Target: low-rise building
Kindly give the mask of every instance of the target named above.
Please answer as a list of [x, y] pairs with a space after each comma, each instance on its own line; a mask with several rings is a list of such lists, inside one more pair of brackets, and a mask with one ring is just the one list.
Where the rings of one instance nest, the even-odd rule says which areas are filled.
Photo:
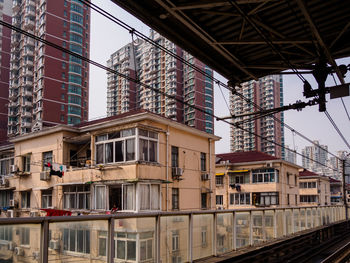
[[341, 204], [343, 204], [343, 197], [342, 182], [331, 177], [329, 177], [330, 187], [331, 201], [330, 201], [332, 205]]
[[325, 176], [309, 171], [305, 169], [301, 169], [299, 173], [300, 182], [299, 183], [300, 205], [304, 206], [317, 205], [330, 205], [331, 201], [330, 196], [331, 196], [330, 189], [330, 184], [329, 177]]
[[247, 208], [262, 207], [269, 207], [267, 206], [278, 207], [297, 206], [299, 202], [299, 188], [299, 174], [298, 170], [300, 167], [294, 164], [264, 153], [255, 151], [249, 152], [240, 152], [221, 154], [217, 154], [216, 163], [216, 173], [215, 177], [216, 191], [216, 207], [219, 209]]
[[[44, 215], [42, 209], [68, 210], [78, 214], [98, 214], [110, 211], [125, 211], [129, 212], [210, 209], [215, 207], [214, 181], [215, 161], [215, 141], [220, 138], [146, 111], [139, 110], [115, 116], [84, 123], [74, 126], [60, 125], [17, 137], [13, 139], [15, 156], [12, 166], [11, 176], [6, 176], [7, 190], [0, 188], [2, 209], [16, 216]], [[6, 198], [1, 194], [6, 192]]]

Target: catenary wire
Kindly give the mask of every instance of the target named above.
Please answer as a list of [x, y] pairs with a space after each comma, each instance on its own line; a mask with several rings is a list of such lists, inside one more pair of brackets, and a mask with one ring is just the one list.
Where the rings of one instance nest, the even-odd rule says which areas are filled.
[[[344, 109], [349, 120], [350, 122], [350, 116], [347, 109], [343, 99], [341, 96], [341, 99]], [[334, 81], [335, 85], [338, 85], [333, 73], [331, 74]]]
[[[132, 78], [128, 76], [89, 59], [79, 54], [78, 54], [51, 42], [41, 38], [21, 29], [6, 22], [0, 20], [0, 25], [2, 25], [20, 33], [36, 40], [54, 48], [62, 51], [68, 54], [78, 58], [95, 66], [117, 75], [124, 78], [128, 80], [136, 83], [146, 88], [161, 94], [169, 98], [175, 99], [177, 101], [182, 104], [209, 115], [217, 119], [221, 119], [214, 114], [210, 113], [203, 109], [197, 106], [188, 103], [180, 99], [173, 95], [170, 95], [166, 93], [156, 89], [138, 80]], [[262, 136], [225, 120], [220, 120], [226, 123], [237, 127], [268, 142], [285, 149], [287, 148], [283, 145], [271, 140], [269, 140]], [[338, 169], [333, 168], [326, 165], [300, 153], [293, 151], [298, 155], [321, 165], [334, 171], [338, 171]]]
[[[204, 71], [192, 64], [185, 60], [181, 57], [164, 47], [157, 43], [153, 40], [130, 26], [126, 23], [94, 4], [87, 0], [78, 0], [98, 13], [110, 20], [119, 25], [130, 32], [133, 32], [136, 36], [159, 48], [165, 52], [178, 60], [209, 78], [218, 84], [224, 87], [235, 94], [248, 102], [252, 104], [256, 107], [261, 110], [263, 108], [258, 105], [243, 95], [235, 91], [227, 85], [219, 80], [208, 74]], [[272, 114], [273, 118], [280, 123], [285, 127], [301, 137], [310, 143], [331, 155], [340, 160], [340, 158], [326, 149], [322, 147], [293, 128], [276, 117]], [[297, 71], [293, 70], [293, 66], [290, 65], [294, 73], [297, 74], [299, 78], [303, 81], [306, 79]]]

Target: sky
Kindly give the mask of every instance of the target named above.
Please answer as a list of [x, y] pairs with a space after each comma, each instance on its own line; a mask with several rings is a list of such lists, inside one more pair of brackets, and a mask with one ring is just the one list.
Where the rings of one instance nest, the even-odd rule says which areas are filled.
[[[301, 111], [290, 110], [285, 112], [285, 122], [295, 130], [312, 140], [318, 140], [320, 144], [327, 145], [330, 152], [335, 153], [339, 150], [350, 150], [337, 133], [324, 113], [318, 111], [318, 105], [306, 108]], [[129, 32], [92, 10], [91, 17], [91, 22], [90, 57], [92, 60], [105, 65], [111, 54], [131, 41], [131, 36]], [[90, 65], [90, 90], [89, 115], [90, 119], [100, 118], [106, 116], [107, 84], [107, 75], [105, 71], [94, 66]], [[331, 100], [327, 94], [327, 110], [330, 115], [348, 142], [350, 142], [350, 121], [347, 116], [344, 107], [340, 98]], [[131, 15], [110, 1], [102, 0], [94, 0], [94, 3], [142, 33], [148, 36], [149, 28]], [[284, 105], [294, 103], [298, 100], [307, 101], [303, 96], [303, 83], [296, 75], [283, 75]], [[222, 91], [215, 83], [214, 90], [214, 107], [215, 115], [220, 116], [226, 116], [230, 114], [227, 105], [229, 101], [229, 92], [222, 87]], [[230, 129], [228, 124], [215, 121], [215, 134], [223, 138], [216, 145], [216, 153], [222, 153], [229, 152], [229, 135]], [[294, 134], [289, 130], [285, 128], [285, 144], [299, 152], [310, 143], [298, 136]], [[304, 75], [315, 90], [317, 87], [316, 83], [311, 75]], [[350, 97], [344, 97], [343, 101], [350, 115]], [[334, 80], [329, 76], [325, 86], [334, 86]], [[339, 64], [350, 64], [350, 58], [336, 61]], [[225, 83], [228, 81], [215, 72], [214, 76]], [[348, 72], [345, 81], [350, 83], [350, 72]]]

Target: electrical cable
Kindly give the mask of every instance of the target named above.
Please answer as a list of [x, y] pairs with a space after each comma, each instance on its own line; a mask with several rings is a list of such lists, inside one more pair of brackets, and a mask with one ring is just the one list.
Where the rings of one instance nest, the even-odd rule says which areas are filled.
[[[208, 112], [204, 109], [194, 105], [192, 105], [178, 98], [174, 95], [170, 95], [166, 93], [156, 89], [146, 84], [127, 75], [121, 73], [115, 70], [101, 64], [85, 57], [79, 54], [57, 45], [47, 40], [41, 38], [21, 29], [6, 22], [0, 20], [0, 25], [4, 26], [36, 40], [54, 48], [80, 59], [90, 64], [105, 70], [109, 72], [124, 78], [129, 81], [135, 82], [137, 84], [155, 92], [163, 95], [166, 97], [173, 99], [184, 105], [189, 106], [189, 107], [209, 115], [219, 120], [220, 118], [214, 114]], [[283, 145], [271, 140], [269, 140], [260, 135], [225, 120], [220, 120], [230, 125], [237, 127], [266, 141], [266, 142], [274, 144], [284, 149], [286, 149]], [[295, 153], [305, 158], [315, 162], [334, 171], [338, 171], [338, 169], [335, 169], [317, 161], [310, 158], [309, 157], [297, 152]]]
[[[181, 57], [162, 46], [153, 40], [130, 26], [126, 23], [94, 4], [87, 0], [78, 0], [93, 10], [115, 23], [122, 27], [130, 32], [132, 31], [135, 35], [153, 45], [159, 48], [165, 52], [178, 60], [184, 64], [199, 72], [213, 81], [227, 89], [248, 102], [252, 104], [256, 107], [261, 110], [262, 108], [258, 105], [245, 97], [244, 95], [237, 92], [219, 80], [213, 77], [194, 65], [185, 60]], [[295, 133], [315, 146], [320, 148], [321, 150], [325, 151], [336, 158], [340, 160], [340, 158], [334, 154], [323, 148], [310, 139], [282, 121], [278, 117], [273, 116], [274, 119], [283, 125], [288, 129], [295, 132]], [[296, 69], [293, 70], [293, 65], [289, 65], [295, 74], [304, 82], [305, 78], [301, 75], [300, 75]]]
[[350, 149], [350, 145], [345, 138], [341, 132], [332, 118], [328, 112], [329, 111], [325, 111], [325, 114], [330, 121], [333, 126], [339, 135], [342, 139], [349, 149]]
[[[341, 96], [341, 99], [344, 109], [349, 120], [350, 122], [350, 116], [345, 104], [343, 99]], [[335, 85], [338, 85], [333, 73], [331, 74], [334, 81]]]

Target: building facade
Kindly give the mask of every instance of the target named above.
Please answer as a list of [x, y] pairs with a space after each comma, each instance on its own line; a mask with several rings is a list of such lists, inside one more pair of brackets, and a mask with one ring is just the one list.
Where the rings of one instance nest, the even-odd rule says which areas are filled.
[[[246, 98], [253, 102], [251, 103], [232, 93], [230, 95], [230, 104], [231, 114], [236, 116], [232, 121], [235, 125], [231, 125], [230, 138], [230, 148], [231, 152], [250, 151], [260, 151], [280, 158], [284, 158], [284, 149], [272, 142], [276, 142], [284, 147], [284, 128], [282, 124], [274, 119], [273, 116], [277, 117], [283, 122], [284, 117], [283, 112], [252, 120], [250, 120], [251, 116], [245, 115], [254, 112], [259, 111], [259, 108], [254, 105], [254, 103], [262, 108], [265, 109], [271, 109], [283, 106], [283, 80], [281, 75], [273, 75], [260, 78], [257, 82], [253, 80], [243, 83], [239, 86], [235, 87], [235, 90]], [[253, 134], [257, 134], [268, 140], [264, 140]], [[237, 127], [238, 124], [241, 128]]]
[[294, 207], [299, 205], [299, 175], [298, 170], [300, 167], [296, 165], [266, 154], [261, 152], [253, 151], [249, 152], [242, 152], [222, 154], [217, 154], [216, 173], [215, 179], [216, 187], [216, 209], [252, 208], [261, 207]]
[[215, 167], [214, 142], [220, 138], [157, 115], [142, 111], [137, 111], [75, 126], [61, 125], [12, 139], [14, 146], [14, 161], [9, 174], [3, 176], [5, 184], [0, 188], [2, 207], [18, 216], [30, 216], [32, 212], [37, 215], [43, 213], [41, 209], [62, 209], [81, 214], [104, 214], [108, 211], [127, 211], [131, 212], [212, 209], [215, 204], [213, 191], [214, 187], [212, 180]]
[[316, 140], [312, 142], [316, 144], [311, 146], [306, 146], [302, 151], [302, 165], [305, 169], [318, 173], [324, 173], [326, 162], [327, 164], [328, 155], [327, 150], [328, 152], [328, 146], [326, 145], [322, 145]]
[[295, 151], [289, 148], [289, 146], [286, 146], [284, 151], [285, 155], [283, 156], [285, 156], [284, 160], [289, 162], [292, 163], [297, 164], [297, 156]]
[[322, 206], [331, 204], [331, 198], [330, 181], [329, 177], [320, 175], [312, 172], [305, 169], [302, 169], [299, 173], [300, 182], [299, 183], [300, 205], [308, 206], [312, 205], [317, 206], [321, 205]]
[[[140, 82], [149, 86], [140, 85], [109, 72], [107, 74], [108, 83], [107, 90], [107, 115], [110, 116], [127, 112], [134, 109], [145, 109], [155, 113], [159, 114], [209, 133], [214, 133], [214, 126], [213, 117], [209, 115], [213, 113], [213, 83], [212, 79], [196, 71], [189, 66], [185, 65], [169, 54], [148, 42], [137, 39], [136, 41], [128, 44], [112, 54], [110, 58], [107, 62], [108, 67], [133, 78], [137, 78]], [[210, 76], [213, 76], [213, 71], [201, 62], [156, 32], [151, 29], [150, 38], [155, 42], [184, 59]], [[204, 110], [210, 114], [207, 114], [193, 109], [189, 105], [194, 105]], [[183, 104], [180, 100], [185, 101], [188, 105]]]
[[[34, 130], [40, 130], [44, 126], [60, 124], [76, 124], [88, 119], [89, 73], [89, 64], [71, 55], [48, 46], [13, 30], [11, 38], [11, 72], [10, 77], [8, 135], [13, 136], [25, 134]], [[30, 0], [26, 1], [15, 0], [13, 6], [13, 25], [44, 39], [85, 57], [89, 58], [90, 42], [90, 9], [77, 0], [39, 1]]]
[[[11, 45], [10, 47], [11, 39], [11, 30], [3, 26], [0, 26], [0, 88], [0, 143], [7, 141], [7, 134], [8, 112], [8, 108], [9, 84], [10, 62], [10, 55]], [[0, 2], [0, 19], [5, 22], [10, 23], [12, 22], [12, 0], [5, 0]]]

